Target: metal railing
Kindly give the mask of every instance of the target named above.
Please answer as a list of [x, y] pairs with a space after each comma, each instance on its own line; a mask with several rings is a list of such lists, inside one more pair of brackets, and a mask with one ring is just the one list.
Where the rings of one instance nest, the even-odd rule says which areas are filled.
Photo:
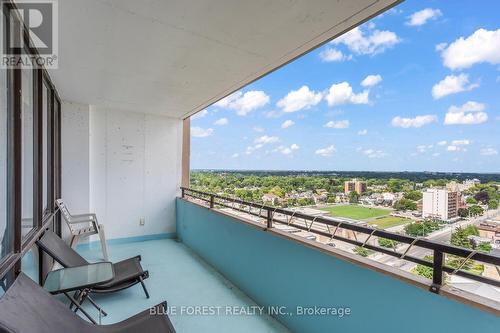
[[[468, 272], [462, 269], [469, 260], [495, 265], [497, 269], [500, 264], [500, 257], [495, 256], [473, 250], [435, 242], [422, 237], [413, 237], [364, 226], [339, 219], [321, 216], [314, 216], [295, 211], [242, 200], [205, 192], [184, 187], [181, 186], [182, 198], [191, 198], [199, 200], [210, 208], [223, 207], [231, 209], [264, 219], [266, 227], [270, 229], [274, 227], [274, 223], [290, 226], [302, 230], [347, 243], [432, 268], [433, 276], [430, 291], [437, 293], [444, 282], [444, 273], [460, 276], [500, 288], [500, 280], [493, 279]], [[371, 244], [367, 241], [376, 237], [386, 239], [409, 245], [404, 251], [398, 252], [396, 248], [391, 249]], [[433, 255], [433, 262], [409, 254], [411, 248], [420, 248], [432, 251]], [[360, 233], [368, 236], [364, 241], [348, 238], [337, 234], [339, 227], [356, 233]], [[463, 259], [456, 268], [445, 266], [445, 254], [453, 255]], [[312, 228], [319, 225], [324, 225], [325, 229]], [[277, 218], [279, 214], [283, 218]]]

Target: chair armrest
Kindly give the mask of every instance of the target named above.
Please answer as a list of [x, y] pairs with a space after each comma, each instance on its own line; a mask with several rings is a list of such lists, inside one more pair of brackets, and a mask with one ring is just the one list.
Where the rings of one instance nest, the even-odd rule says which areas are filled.
[[71, 217], [76, 219], [83, 218], [92, 219], [96, 219], [97, 221], [96, 214], [92, 213], [87, 213], [85, 214], [79, 214], [71, 215]]

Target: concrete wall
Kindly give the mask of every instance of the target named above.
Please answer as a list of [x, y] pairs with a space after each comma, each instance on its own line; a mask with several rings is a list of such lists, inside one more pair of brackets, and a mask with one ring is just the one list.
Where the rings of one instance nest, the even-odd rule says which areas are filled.
[[[96, 213], [100, 223], [104, 224], [108, 239], [154, 235], [175, 232], [175, 198], [179, 190], [181, 176], [181, 155], [182, 121], [168, 117], [100, 108], [64, 102], [62, 107], [63, 121], [62, 125], [63, 141], [62, 154], [63, 164], [62, 195], [72, 212], [79, 213], [92, 211]], [[141, 218], [145, 221], [144, 226], [139, 225]]]
[[392, 277], [367, 269], [251, 226], [181, 199], [177, 199], [177, 233], [182, 241], [260, 305], [265, 306], [285, 306], [286, 310], [294, 314], [297, 307], [350, 307], [351, 315], [341, 318], [330, 315], [284, 315], [275, 317], [294, 332], [318, 333], [329, 332], [401, 332], [410, 333], [433, 332], [493, 332], [498, 330], [500, 318], [470, 306], [427, 291]]

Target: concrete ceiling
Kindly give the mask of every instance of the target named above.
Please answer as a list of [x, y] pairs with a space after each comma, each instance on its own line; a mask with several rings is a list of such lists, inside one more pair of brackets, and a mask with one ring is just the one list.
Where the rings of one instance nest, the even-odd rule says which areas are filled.
[[62, 98], [70, 101], [138, 112], [161, 114], [179, 118], [184, 118], [195, 113], [262, 76], [394, 5], [400, 0], [240, 0], [59, 0], [59, 69], [49, 71]]

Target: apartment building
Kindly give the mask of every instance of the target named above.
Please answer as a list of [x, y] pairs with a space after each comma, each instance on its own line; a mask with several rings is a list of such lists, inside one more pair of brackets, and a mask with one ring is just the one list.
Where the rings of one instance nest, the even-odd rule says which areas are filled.
[[359, 194], [366, 192], [367, 188], [367, 183], [356, 179], [354, 179], [350, 181], [345, 181], [344, 188], [344, 192], [347, 194], [351, 192], [356, 192]]
[[422, 205], [422, 218], [435, 218], [445, 220], [455, 219], [458, 215], [458, 210], [461, 205], [461, 197], [460, 192], [450, 191], [445, 188], [431, 188], [423, 192]]

